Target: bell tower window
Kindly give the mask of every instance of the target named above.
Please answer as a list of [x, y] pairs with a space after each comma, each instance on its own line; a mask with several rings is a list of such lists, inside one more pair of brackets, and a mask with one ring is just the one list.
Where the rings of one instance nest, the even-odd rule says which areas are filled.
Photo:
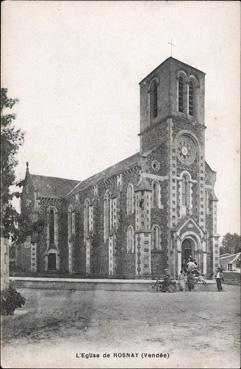
[[183, 113], [184, 111], [184, 82], [183, 77], [180, 76], [178, 79], [178, 111]]
[[150, 87], [150, 113], [151, 119], [156, 118], [158, 114], [158, 90], [157, 81], [155, 80], [153, 80]]
[[194, 114], [194, 86], [193, 81], [190, 81], [189, 88], [189, 115], [193, 116]]

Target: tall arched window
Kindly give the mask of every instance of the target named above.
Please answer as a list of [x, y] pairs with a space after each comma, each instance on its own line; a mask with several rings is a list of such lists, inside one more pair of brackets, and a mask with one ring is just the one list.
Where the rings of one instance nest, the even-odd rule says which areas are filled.
[[182, 205], [188, 207], [189, 207], [190, 203], [190, 189], [189, 178], [187, 174], [184, 174], [182, 178]]
[[152, 229], [152, 249], [155, 250], [159, 250], [161, 249], [160, 238], [160, 228], [156, 225], [154, 225]]
[[85, 238], [87, 238], [89, 234], [89, 215], [90, 207], [90, 203], [89, 199], [86, 199], [84, 205], [84, 234]]
[[110, 194], [108, 190], [107, 190], [104, 197], [104, 241], [106, 241], [108, 239], [109, 235], [109, 225], [110, 207]]
[[127, 188], [127, 214], [132, 214], [134, 211], [134, 188], [132, 184], [129, 184]]
[[50, 208], [49, 215], [49, 239], [50, 245], [53, 245], [55, 242], [55, 221], [54, 217], [55, 219], [54, 209], [52, 208]]
[[117, 212], [117, 198], [113, 196], [109, 190], [107, 190], [104, 197], [104, 241], [106, 241], [112, 233], [116, 231], [118, 225]]
[[160, 186], [159, 182], [155, 181], [152, 184], [152, 203], [154, 208], [160, 208]]
[[189, 115], [193, 116], [194, 114], [194, 84], [192, 80], [191, 80], [189, 84]]
[[132, 226], [130, 225], [127, 230], [127, 252], [130, 253], [134, 253], [134, 230]]
[[182, 76], [181, 75], [178, 79], [178, 111], [180, 112], [184, 112], [184, 80]]
[[68, 235], [70, 240], [73, 235], [74, 235], [75, 231], [75, 213], [71, 204], [68, 209]]
[[58, 247], [58, 216], [56, 207], [52, 206], [49, 206], [47, 210], [47, 249], [48, 249], [52, 247]]
[[158, 85], [156, 80], [153, 80], [150, 87], [150, 112], [151, 118], [153, 118], [157, 117], [158, 113]]

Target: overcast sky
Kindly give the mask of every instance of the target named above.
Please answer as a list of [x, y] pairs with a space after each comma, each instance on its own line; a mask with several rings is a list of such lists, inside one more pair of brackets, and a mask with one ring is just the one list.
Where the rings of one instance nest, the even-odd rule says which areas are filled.
[[31, 173], [83, 180], [89, 176], [139, 151], [139, 81], [170, 55], [170, 47], [167, 43], [173, 38], [174, 45], [174, 57], [199, 69], [206, 73], [206, 160], [217, 173], [216, 193], [219, 199], [218, 208], [218, 232], [222, 235], [228, 232], [239, 232], [239, 178], [240, 66], [240, 9], [240, 2], [49, 2], [10, 2], [2, 3], [2, 86], [8, 87], [10, 96], [19, 98], [20, 102], [15, 106], [16, 124], [25, 131], [25, 143], [18, 156], [17, 177], [22, 178], [25, 173], [25, 162], [29, 160]]

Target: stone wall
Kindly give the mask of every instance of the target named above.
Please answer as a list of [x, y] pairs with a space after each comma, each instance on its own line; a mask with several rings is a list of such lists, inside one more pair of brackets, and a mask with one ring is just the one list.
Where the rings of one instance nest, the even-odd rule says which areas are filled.
[[229, 284], [240, 285], [241, 281], [241, 276], [240, 272], [239, 272], [225, 271], [227, 272], [223, 272], [224, 276], [224, 283]]

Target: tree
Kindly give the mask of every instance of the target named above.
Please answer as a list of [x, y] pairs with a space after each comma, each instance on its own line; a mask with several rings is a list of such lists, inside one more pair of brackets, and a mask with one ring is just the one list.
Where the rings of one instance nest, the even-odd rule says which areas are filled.
[[15, 197], [20, 197], [19, 191], [11, 192], [11, 186], [15, 185], [16, 178], [15, 175], [15, 168], [17, 164], [16, 156], [20, 147], [24, 141], [24, 133], [19, 129], [14, 126], [15, 114], [11, 113], [11, 110], [17, 101], [19, 100], [10, 98], [7, 95], [8, 92], [6, 88], [1, 88], [1, 207], [2, 211], [1, 224], [1, 228], [4, 237], [9, 238], [11, 234], [13, 238], [16, 233], [16, 225], [18, 214], [12, 203], [12, 199]]
[[241, 251], [241, 236], [235, 233], [233, 234], [227, 233], [223, 238], [222, 242], [222, 246], [220, 248], [220, 254], [229, 253], [234, 254], [232, 253], [237, 253]]

